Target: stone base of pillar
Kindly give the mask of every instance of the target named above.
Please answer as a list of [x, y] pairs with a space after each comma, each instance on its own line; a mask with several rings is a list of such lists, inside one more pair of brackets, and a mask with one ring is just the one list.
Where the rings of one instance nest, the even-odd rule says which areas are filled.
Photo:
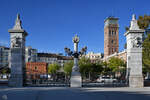
[[71, 78], [70, 82], [71, 80], [70, 84], [70, 87], [82, 87], [82, 81], [80, 72], [74, 71], [76, 72], [72, 72]]
[[8, 82], [8, 86], [13, 87], [23, 87], [23, 78], [21, 74], [20, 75], [18, 74], [13, 75], [15, 74], [11, 75], [11, 76]]
[[141, 75], [133, 75], [129, 76], [129, 87], [138, 88], [144, 87], [143, 86], [143, 76]]

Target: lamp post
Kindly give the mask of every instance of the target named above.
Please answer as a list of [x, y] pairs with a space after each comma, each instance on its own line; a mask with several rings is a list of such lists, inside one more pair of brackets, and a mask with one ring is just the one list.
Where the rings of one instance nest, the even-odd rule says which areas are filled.
[[79, 56], [81, 56], [86, 53], [87, 49], [87, 47], [86, 46], [81, 49], [82, 50], [78, 52], [78, 48], [79, 38], [76, 34], [74, 38], [73, 36], [74, 50], [75, 51], [71, 51], [69, 48], [65, 47], [64, 49], [66, 53], [70, 56], [73, 56], [74, 58], [74, 65], [72, 69], [71, 80], [71, 87], [82, 87], [82, 82], [81, 75], [79, 71], [78, 60]]

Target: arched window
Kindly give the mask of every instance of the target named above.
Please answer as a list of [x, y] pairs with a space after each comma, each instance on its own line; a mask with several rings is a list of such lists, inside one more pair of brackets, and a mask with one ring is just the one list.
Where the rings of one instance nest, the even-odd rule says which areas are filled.
[[111, 43], [113, 44], [114, 42], [112, 39]]
[[115, 36], [116, 35], [116, 31], [114, 31]]
[[109, 30], [109, 36], [111, 36], [111, 30]]
[[35, 68], [36, 71], [38, 69], [36, 65]]

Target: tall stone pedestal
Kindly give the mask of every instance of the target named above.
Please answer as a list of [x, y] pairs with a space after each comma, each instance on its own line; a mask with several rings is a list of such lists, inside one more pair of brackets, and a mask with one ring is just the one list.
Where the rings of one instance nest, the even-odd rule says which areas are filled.
[[125, 34], [127, 41], [127, 69], [131, 69], [129, 71], [129, 86], [132, 87], [138, 88], [143, 87], [143, 82], [142, 67], [142, 39], [143, 41], [142, 37], [144, 33], [144, 30], [140, 29], [137, 23], [137, 21], [135, 15], [133, 15], [132, 18], [129, 30], [125, 33]]
[[24, 60], [23, 56], [24, 58], [23, 54], [25, 53], [22, 52], [22, 48], [11, 48], [11, 56], [10, 61], [11, 71], [11, 75], [9, 81], [9, 86], [12, 87], [22, 87], [23, 85], [23, 69], [24, 63], [23, 58]]
[[128, 62], [127, 65], [129, 66], [126, 66], [130, 69], [129, 80], [129, 86], [131, 87], [140, 88], [138, 87], [143, 87], [143, 83], [142, 68], [142, 48], [132, 48], [128, 50], [128, 55], [127, 53], [128, 58]]
[[24, 72], [26, 71], [22, 70], [25, 68], [25, 38], [28, 34], [27, 33], [22, 27], [22, 23], [20, 19], [20, 15], [18, 13], [17, 16], [14, 27], [13, 28], [8, 30], [8, 31], [10, 34], [10, 57], [9, 66], [11, 69], [11, 74], [9, 80], [9, 86], [14, 87], [22, 87], [24, 82], [23, 81], [25, 80], [24, 76]]
[[134, 88], [138, 88], [143, 87], [143, 76], [140, 76], [136, 75], [134, 76], [130, 76], [129, 79], [129, 86]]
[[76, 71], [74, 71], [73, 73], [72, 71], [71, 80], [70, 79], [71, 83], [70, 86], [73, 87], [82, 87], [82, 81], [80, 72]]

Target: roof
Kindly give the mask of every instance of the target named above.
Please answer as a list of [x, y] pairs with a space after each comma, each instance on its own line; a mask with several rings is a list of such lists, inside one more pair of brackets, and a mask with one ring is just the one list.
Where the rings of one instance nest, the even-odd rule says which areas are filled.
[[37, 56], [40, 57], [49, 57], [54, 58], [55, 56], [55, 59], [58, 55], [50, 53], [37, 53]]
[[5, 48], [3, 49], [9, 50], [10, 48], [9, 47], [1, 46], [0, 47], [1, 48]]
[[116, 20], [120, 19], [112, 16], [110, 16], [108, 17], [103, 21], [106, 22], [108, 20]]
[[56, 54], [48, 53], [37, 53], [38, 58], [39, 57], [43, 57], [56, 58], [59, 60], [72, 60], [73, 58], [72, 57], [64, 56]]

